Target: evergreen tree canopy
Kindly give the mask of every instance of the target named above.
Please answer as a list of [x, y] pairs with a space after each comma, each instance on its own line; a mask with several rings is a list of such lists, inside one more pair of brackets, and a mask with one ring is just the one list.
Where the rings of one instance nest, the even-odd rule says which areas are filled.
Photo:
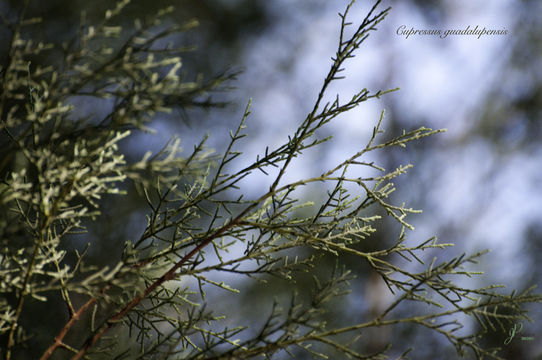
[[[5, 359], [33, 358], [50, 359], [223, 359], [301, 357], [380, 359], [390, 356], [405, 358], [419, 344], [401, 344], [380, 330], [414, 325], [421, 331], [437, 332], [461, 355], [500, 359], [499, 348], [485, 348], [480, 340], [487, 331], [502, 331], [503, 340], [516, 320], [528, 319], [524, 305], [542, 300], [531, 289], [505, 292], [499, 285], [471, 286], [464, 279], [483, 275], [473, 265], [483, 252], [448, 257], [449, 245], [432, 238], [414, 243], [409, 237], [413, 230], [408, 216], [421, 212], [393, 199], [394, 179], [407, 173], [409, 164], [388, 170], [368, 158], [373, 154], [444, 132], [423, 127], [386, 137], [384, 112], [375, 120], [372, 135], [366, 144], [330, 168], [320, 168], [318, 176], [285, 180], [296, 158], [329, 140], [318, 132], [346, 112], [398, 89], [371, 91], [363, 88], [345, 100], [330, 93], [330, 85], [341, 81], [343, 69], [390, 10], [377, 1], [362, 21], [349, 18], [353, 0], [340, 15], [338, 45], [312, 109], [280, 146], [261, 149], [259, 154], [242, 154], [238, 149], [250, 124], [250, 100], [237, 127], [229, 133], [229, 146], [219, 155], [206, 147], [206, 137], [195, 143], [190, 151], [183, 151], [176, 136], [159, 151], [131, 161], [123, 144], [161, 118], [174, 119], [178, 110], [223, 106], [210, 96], [231, 84], [236, 74], [226, 71], [217, 76], [188, 77], [182, 73], [182, 57], [189, 48], [178, 40], [197, 25], [196, 21], [176, 23], [167, 18], [172, 6], [127, 23], [118, 19], [131, 5], [122, 0], [94, 23], [82, 18], [78, 33], [72, 38], [42, 42], [31, 37], [48, 20], [26, 17], [27, 0], [0, 18], [10, 37], [2, 55], [0, 102], [0, 348]], [[389, 294], [391, 301], [367, 316], [351, 316], [347, 322], [329, 317], [334, 308], [356, 300], [350, 290], [365, 274], [352, 273], [345, 259], [354, 257]], [[257, 314], [241, 308], [239, 298], [249, 283], [277, 283], [288, 290], [288, 297], [255, 295]], [[397, 236], [389, 242], [370, 245], [384, 216], [397, 223]], [[266, 175], [258, 196], [248, 198], [242, 188], [259, 173]], [[305, 188], [318, 189], [326, 190], [314, 199], [302, 200], [301, 193]], [[320, 271], [320, 262], [332, 257], [335, 263], [333, 272]], [[109, 251], [100, 251], [102, 229], [108, 229]], [[115, 211], [120, 198], [134, 206], [133, 211]], [[143, 207], [145, 212], [144, 225], [135, 220]], [[311, 281], [311, 289], [300, 289], [299, 281]], [[370, 335], [381, 334], [385, 343], [373, 341]], [[380, 294], [361, 294], [365, 299]]]

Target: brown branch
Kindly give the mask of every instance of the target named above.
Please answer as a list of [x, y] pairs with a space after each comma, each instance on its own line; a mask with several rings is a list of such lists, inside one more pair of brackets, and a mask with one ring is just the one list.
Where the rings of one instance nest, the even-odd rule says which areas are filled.
[[101, 337], [131, 310], [150, 294], [158, 287], [168, 280], [172, 280], [176, 276], [176, 272], [191, 258], [214, 240], [219, 237], [232, 227], [238, 225], [241, 220], [258, 204], [270, 194], [266, 194], [249, 206], [228, 224], [218, 230], [213, 234], [205, 239], [197, 246], [188, 253], [163, 275], [148, 287], [146, 289], [143, 293], [135, 297], [122, 309], [110, 318], [105, 323], [92, 337], [88, 338], [78, 353], [72, 357], [72, 360], [76, 360], [80, 359], [85, 355], [89, 348], [93, 346]]
[[[114, 325], [114, 323], [122, 318], [160, 285], [169, 280], [173, 279], [177, 270], [181, 267], [192, 257], [200, 251], [215, 239], [234, 226], [240, 224], [243, 218], [259, 204], [269, 196], [275, 193], [271, 192], [261, 197], [249, 206], [234, 219], [230, 223], [219, 229], [213, 234], [202, 241], [202, 242], [186, 255], [161, 277], [152, 284], [141, 294], [132, 299], [124, 308], [111, 317], [93, 337], [88, 339], [83, 347], [72, 359], [80, 359], [88, 350], [93, 345]], [[98, 301], [98, 297], [93, 297], [77, 311], [67, 324], [63, 327], [55, 339], [55, 342], [45, 351], [40, 360], [45, 360], [49, 358], [58, 347], [64, 346], [63, 339], [74, 324], [89, 307]], [[132, 264], [133, 269], [141, 267], [141, 263]], [[110, 285], [108, 285], [101, 290], [102, 295], [106, 292]]]
[[[93, 297], [86, 302], [76, 313], [74, 313], [70, 319], [61, 330], [55, 338], [55, 342], [44, 352], [40, 360], [45, 360], [49, 358], [57, 348], [65, 346], [63, 340], [66, 335], [70, 329], [81, 316], [87, 309], [98, 301], [98, 297]], [[103, 293], [107, 290], [105, 289], [101, 292]]]

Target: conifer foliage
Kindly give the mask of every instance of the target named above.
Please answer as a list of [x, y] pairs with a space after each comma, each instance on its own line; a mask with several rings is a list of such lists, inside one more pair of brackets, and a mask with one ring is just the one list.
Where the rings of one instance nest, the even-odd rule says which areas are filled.
[[[465, 288], [461, 279], [481, 275], [470, 267], [482, 253], [449, 258], [445, 250], [453, 244], [440, 244], [435, 238], [406, 246], [407, 235], [413, 230], [407, 215], [420, 212], [390, 199], [395, 178], [408, 172], [409, 164], [390, 171], [367, 159], [369, 153], [377, 153], [442, 132], [422, 127], [388, 138], [383, 135], [384, 113], [375, 122], [373, 133], [366, 145], [329, 169], [321, 169], [318, 176], [285, 181], [294, 159], [329, 139], [318, 137], [318, 131], [343, 113], [394, 90], [372, 92], [364, 88], [343, 101], [328, 92], [330, 84], [340, 81], [345, 66], [388, 13], [378, 0], [364, 19], [349, 19], [352, 1], [340, 15], [340, 32], [335, 55], [313, 107], [280, 147], [263, 149], [256, 157], [239, 152], [250, 117], [250, 101], [223, 154], [217, 156], [207, 148], [204, 137], [189, 153], [181, 151], [177, 137], [156, 154], [147, 153], [139, 160], [130, 162], [120, 149], [123, 140], [147, 129], [156, 118], [177, 109], [220, 106], [210, 96], [234, 78], [231, 73], [190, 82], [181, 75], [181, 55], [188, 48], [176, 45], [175, 37], [197, 26], [196, 21], [178, 24], [166, 19], [171, 7], [133, 22], [133, 26], [120, 26], [116, 19], [130, 3], [124, 0], [105, 12], [102, 20], [94, 24], [81, 20], [80, 31], [71, 40], [45, 43], [29, 37], [28, 29], [47, 26], [47, 20], [26, 17], [27, 0], [18, 7], [16, 16], [1, 14], [2, 25], [10, 34], [10, 42], [3, 47], [0, 90], [0, 345], [3, 359], [18, 359], [37, 343], [40, 359], [216, 359], [279, 358], [300, 351], [314, 357], [336, 356], [364, 359], [403, 358], [416, 344], [391, 343], [369, 354], [363, 334], [368, 329], [412, 324], [438, 333], [461, 354], [469, 352], [479, 358], [499, 358], [499, 349], [486, 349], [478, 342], [485, 331], [497, 328], [505, 331], [511, 322], [527, 318], [523, 305], [541, 300], [530, 290], [506, 294], [496, 285]], [[88, 255], [94, 243], [81, 248], [77, 239], [87, 241], [89, 225], [102, 221], [102, 207], [113, 198], [134, 196], [147, 203], [145, 231], [124, 240], [124, 252], [106, 255], [111, 266], [97, 266]], [[357, 278], [341, 262], [342, 254], [353, 254], [373, 269], [394, 300], [377, 316], [337, 327], [326, 323], [325, 315], [332, 300], [349, 296], [349, 286]], [[233, 276], [256, 282], [273, 275], [292, 288], [290, 302], [266, 298], [267, 315], [237, 324], [212, 308], [225, 293], [241, 296], [227, 280]], [[368, 252], [358, 246], [371, 240], [382, 213], [394, 219], [401, 229], [392, 245]], [[33, 310], [44, 304], [64, 312], [51, 327], [56, 334], [38, 334], [44, 325]], [[313, 292], [309, 302], [296, 296], [294, 277], [300, 272], [314, 272]], [[242, 188], [258, 171], [271, 179], [258, 196], [247, 198]], [[319, 254], [335, 254], [337, 261], [336, 271], [324, 277], [316, 276]], [[319, 183], [329, 188], [324, 198], [301, 202], [301, 190]], [[422, 312], [409, 315], [397, 310], [405, 303], [423, 303]], [[442, 260], [424, 258], [423, 251], [439, 249]], [[477, 323], [482, 332], [461, 329], [468, 319]], [[116, 219], [118, 224], [128, 224], [128, 219]], [[239, 158], [253, 159], [249, 166]]]

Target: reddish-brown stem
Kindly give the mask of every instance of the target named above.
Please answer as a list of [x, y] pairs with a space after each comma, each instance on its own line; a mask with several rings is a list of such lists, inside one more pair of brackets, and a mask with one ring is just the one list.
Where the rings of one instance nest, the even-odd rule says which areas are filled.
[[172, 279], [176, 276], [176, 272], [192, 257], [200, 251], [215, 239], [219, 237], [232, 227], [239, 224], [242, 218], [254, 208], [260, 201], [257, 201], [249, 206], [240, 214], [228, 224], [216, 231], [216, 232], [205, 239], [197, 246], [188, 253], [163, 275], [149, 286], [145, 290], [145, 291], [131, 300], [127, 305], [108, 320], [92, 337], [88, 339], [78, 353], [73, 356], [71, 360], [76, 360], [81, 359], [88, 350], [92, 346], [117, 322], [121, 319], [132, 309], [136, 306], [158, 287], [167, 281]]
[[61, 330], [55, 338], [55, 342], [44, 352], [40, 360], [45, 360], [49, 358], [57, 348], [63, 346], [63, 340], [66, 335], [70, 329], [86, 310], [95, 303], [99, 300], [95, 297], [93, 297], [86, 302], [79, 310], [72, 315], [70, 319]]

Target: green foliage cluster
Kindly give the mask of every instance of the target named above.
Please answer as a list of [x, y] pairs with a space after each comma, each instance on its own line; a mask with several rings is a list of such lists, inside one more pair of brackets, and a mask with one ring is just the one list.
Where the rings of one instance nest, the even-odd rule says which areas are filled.
[[[364, 330], [410, 323], [438, 332], [462, 354], [469, 348], [477, 358], [499, 358], [497, 349], [483, 349], [478, 340], [485, 330], [499, 326], [504, 330], [509, 322], [527, 318], [522, 305], [541, 299], [530, 290], [505, 295], [497, 291], [497, 284], [479, 288], [461, 287], [451, 280], [480, 274], [467, 269], [482, 253], [426, 262], [422, 253], [429, 249], [445, 249], [453, 244], [439, 244], [435, 237], [411, 247], [405, 244], [407, 232], [413, 229], [406, 216], [419, 211], [392, 203], [393, 179], [409, 170], [409, 165], [389, 171], [366, 159], [368, 153], [384, 151], [441, 132], [421, 127], [386, 140], [382, 135], [383, 112], [366, 146], [318, 176], [288, 182], [283, 179], [293, 160], [308, 149], [329, 140], [318, 136], [318, 130], [343, 113], [388, 91], [370, 92], [365, 88], [345, 101], [325, 101], [330, 83], [340, 80], [344, 65], [390, 10], [377, 11], [379, 1], [355, 28], [346, 20], [353, 1], [342, 15], [337, 52], [312, 110], [282, 145], [262, 152], [250, 165], [240, 169], [236, 161], [242, 154], [237, 149], [250, 113], [250, 102], [223, 155], [215, 156], [205, 145], [205, 138], [184, 156], [175, 138], [156, 154], [147, 153], [140, 161], [130, 162], [120, 150], [122, 140], [148, 128], [149, 123], [161, 113], [178, 109], [219, 106], [209, 96], [234, 75], [225, 74], [206, 80], [188, 81], [180, 75], [181, 56], [187, 47], [175, 45], [175, 35], [193, 28], [195, 22], [180, 25], [161, 20], [171, 9], [134, 21], [134, 27], [126, 30], [115, 24], [115, 18], [130, 1], [124, 0], [106, 13], [99, 25], [82, 22], [79, 34], [70, 42], [44, 44], [25, 37], [25, 28], [44, 25], [40, 19], [26, 19], [24, 3], [15, 22], [2, 15], [3, 24], [11, 33], [11, 41], [1, 71], [0, 134], [0, 346], [5, 360], [18, 358], [32, 338], [38, 319], [29, 319], [28, 310], [36, 302], [48, 303], [60, 298], [66, 312], [56, 325], [57, 332], [39, 352], [41, 358], [110, 358], [231, 359], [281, 356], [298, 348], [319, 358], [333, 354], [362, 359], [383, 359], [391, 350], [404, 358], [410, 349], [394, 349], [391, 344], [370, 355], [365, 351]], [[223, 292], [238, 292], [219, 275], [227, 273], [263, 282], [268, 275], [278, 277], [294, 289], [294, 274], [314, 270], [320, 253], [337, 255], [337, 271], [323, 278], [314, 277], [313, 295], [308, 303], [294, 296], [287, 306], [269, 299], [269, 315], [264, 319], [254, 319], [252, 328], [231, 324], [211, 306]], [[125, 241], [124, 250], [113, 266], [97, 267], [86, 259], [89, 246], [79, 252], [71, 239], [84, 238], [89, 224], [100, 221], [102, 205], [113, 197], [124, 196], [129, 189], [148, 204], [145, 231]], [[393, 295], [393, 301], [376, 317], [342, 327], [329, 327], [323, 319], [331, 300], [349, 294], [349, 284], [356, 277], [340, 264], [343, 253], [353, 254], [370, 266]], [[370, 240], [382, 212], [395, 219], [402, 229], [392, 246], [366, 253], [357, 246]], [[236, 195], [255, 170], [269, 176], [271, 185], [254, 198]], [[330, 185], [324, 201], [300, 202], [301, 188], [322, 183]], [[401, 316], [393, 311], [408, 300], [425, 304], [424, 314]], [[462, 331], [461, 314], [475, 318], [483, 332]], [[413, 272], [399, 260], [417, 261], [423, 270]], [[62, 53], [61, 61], [47, 64], [46, 52]], [[97, 111], [90, 113], [77, 104], [82, 100], [91, 103]], [[376, 175], [369, 177], [353, 176], [366, 168]], [[311, 254], [295, 253], [295, 249], [312, 249]]]

